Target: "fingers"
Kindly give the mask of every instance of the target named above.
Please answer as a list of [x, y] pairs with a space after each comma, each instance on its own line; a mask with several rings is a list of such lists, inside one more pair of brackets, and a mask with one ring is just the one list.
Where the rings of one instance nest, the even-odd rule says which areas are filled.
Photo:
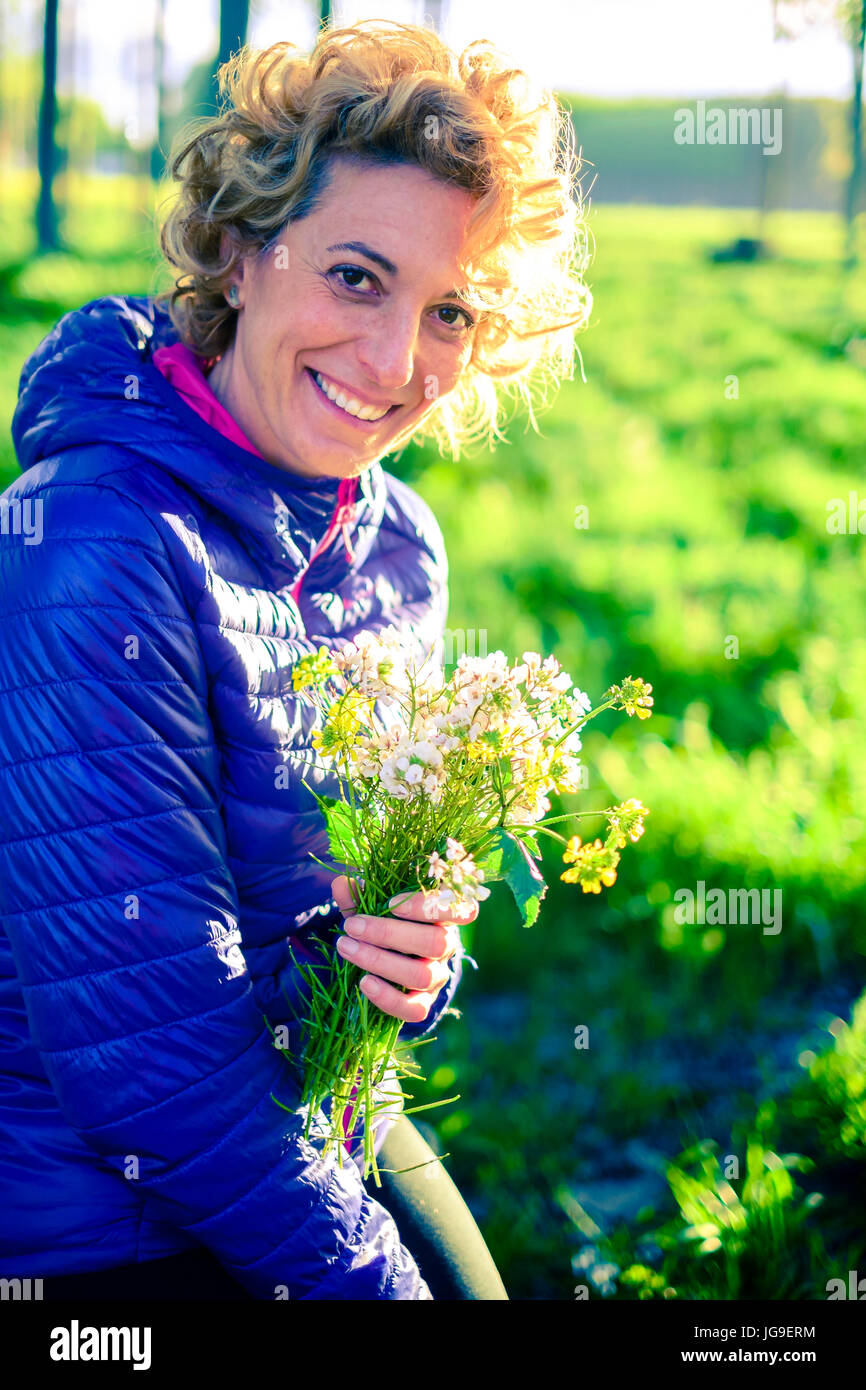
[[420, 1022], [426, 1019], [434, 1002], [439, 990], [410, 994], [406, 994], [375, 975], [362, 977], [359, 987], [373, 1003], [384, 1012], [405, 1022], [413, 1023]]
[[[389, 913], [403, 920], [460, 923], [468, 923], [476, 920], [479, 906], [477, 902], [456, 904], [438, 910], [429, 918], [424, 909], [428, 896], [420, 891], [408, 891], [394, 896], [389, 905]], [[338, 875], [332, 880], [332, 895], [341, 911], [354, 913], [359, 905], [357, 896], [359, 892], [356, 880], [351, 880], [345, 875]]]
[[364, 971], [369, 971], [381, 978], [405, 986], [410, 990], [437, 993], [450, 976], [450, 970], [444, 960], [417, 958], [413, 956], [383, 949], [347, 936], [337, 938], [337, 948], [341, 955]]
[[[421, 1022], [426, 1019], [438, 993], [451, 976], [447, 961], [460, 945], [459, 922], [473, 922], [478, 914], [478, 903], [441, 910], [428, 919], [424, 913], [425, 893], [409, 891], [396, 897], [389, 905], [392, 918], [359, 914], [353, 892], [358, 893], [357, 882], [342, 874], [332, 880], [332, 895], [344, 917], [345, 934], [337, 938], [337, 949], [342, 956], [367, 973], [358, 984], [366, 996], [384, 1012], [405, 1022]], [[396, 986], [404, 986], [408, 993]]]
[[428, 925], [423, 922], [357, 915], [345, 916], [343, 927], [349, 938], [377, 947], [407, 955], [423, 957], [434, 960], [447, 960], [457, 949], [460, 943], [459, 926], [451, 923], [432, 923]]
[[425, 894], [418, 891], [395, 895], [389, 906], [389, 913], [405, 919], [416, 920], [447, 921], [468, 923], [474, 921], [478, 915], [478, 902], [465, 904], [461, 903], [440, 909], [430, 918], [425, 912]]

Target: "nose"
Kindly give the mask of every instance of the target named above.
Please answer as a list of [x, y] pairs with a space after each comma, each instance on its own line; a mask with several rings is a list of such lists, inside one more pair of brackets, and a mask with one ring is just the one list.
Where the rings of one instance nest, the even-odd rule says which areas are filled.
[[418, 318], [416, 310], [395, 307], [392, 311], [376, 315], [376, 322], [358, 343], [357, 348], [359, 363], [371, 381], [383, 392], [396, 392], [410, 383], [414, 375], [418, 333]]

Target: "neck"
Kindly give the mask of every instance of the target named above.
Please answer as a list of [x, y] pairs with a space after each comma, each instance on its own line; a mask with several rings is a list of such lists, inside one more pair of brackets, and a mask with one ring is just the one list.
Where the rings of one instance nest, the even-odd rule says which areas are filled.
[[[287, 460], [279, 439], [262, 416], [253, 417], [246, 403], [256, 401], [256, 393], [244, 369], [243, 361], [233, 342], [212, 368], [207, 378], [208, 384], [214, 395], [235, 421], [253, 445], [268, 462], [287, 472], [308, 478], [333, 478], [335, 473], [299, 466]], [[371, 466], [369, 461], [357, 463], [350, 473], [335, 475], [342, 477], [357, 477]]]

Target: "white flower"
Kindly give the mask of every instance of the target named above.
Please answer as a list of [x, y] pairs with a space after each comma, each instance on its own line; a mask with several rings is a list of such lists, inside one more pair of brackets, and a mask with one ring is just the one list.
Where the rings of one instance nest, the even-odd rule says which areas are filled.
[[481, 902], [490, 896], [490, 889], [482, 884], [476, 884], [474, 885], [466, 885], [464, 892], [464, 898]]
[[579, 1270], [592, 1268], [598, 1261], [598, 1250], [594, 1245], [590, 1244], [582, 1247], [581, 1251], [576, 1255], [572, 1256], [572, 1268], [575, 1272]]
[[551, 804], [548, 798], [539, 790], [527, 792], [511, 804], [510, 815], [517, 824], [529, 824], [537, 822], [551, 810]]
[[408, 679], [406, 667], [407, 653], [403, 636], [393, 625], [379, 633], [368, 630], [361, 631], [349, 642], [340, 645], [332, 651], [334, 662], [349, 683], [356, 686], [366, 695], [391, 695], [408, 690]]
[[429, 766], [439, 767], [443, 761], [442, 755], [438, 748], [430, 741], [422, 739], [413, 745], [413, 756], [419, 759], [423, 763]]
[[456, 898], [452, 890], [445, 888], [426, 894], [423, 909], [425, 917], [432, 918], [440, 911], [448, 909]]
[[565, 766], [564, 772], [556, 778], [557, 789], [562, 792], [575, 793], [583, 789], [582, 774], [582, 764], [580, 760], [575, 758], [562, 759]]
[[468, 726], [472, 721], [475, 710], [465, 705], [456, 705], [447, 715], [436, 717], [442, 719], [442, 727], [459, 728]]
[[439, 882], [447, 871], [447, 862], [435, 851], [429, 855], [430, 877]]

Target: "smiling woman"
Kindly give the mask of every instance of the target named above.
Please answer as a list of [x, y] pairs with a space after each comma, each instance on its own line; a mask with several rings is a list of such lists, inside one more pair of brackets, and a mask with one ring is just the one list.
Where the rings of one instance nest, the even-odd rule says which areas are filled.
[[241, 260], [232, 274], [237, 317], [233, 339], [209, 373], [210, 388], [267, 458], [300, 474], [354, 476], [413, 434], [462, 377], [471, 353], [475, 319], [454, 297], [450, 302], [441, 293], [459, 271], [458, 259], [473, 206], [472, 196], [410, 165], [383, 166], [334, 155], [321, 182], [314, 211], [281, 229], [279, 242]]
[[[586, 245], [572, 123], [551, 94], [534, 90], [529, 78], [480, 40], [457, 56], [428, 30], [373, 22], [324, 33], [309, 59], [285, 42], [257, 54], [240, 53], [221, 73], [221, 90], [227, 102], [219, 119], [199, 122], [181, 145], [172, 165], [180, 195], [163, 228], [163, 252], [181, 273], [172, 296], [172, 314], [183, 338], [206, 359], [219, 358], [213, 389], [241, 402], [267, 353], [280, 352], [280, 391], [272, 386], [261, 426], [284, 451], [285, 409], [305, 401], [292, 430], [320, 435], [307, 396], [299, 396], [301, 373], [319, 371], [351, 399], [391, 413], [361, 451], [368, 460], [414, 437], [432, 437], [455, 454], [472, 439], [494, 440], [504, 400], [521, 398], [530, 409], [547, 388], [572, 372], [575, 331], [585, 324], [591, 301], [584, 280]], [[298, 442], [292, 466], [307, 472], [344, 471], [336, 461], [359, 446], [357, 433], [340, 442]]]
[[[47, 1296], [401, 1299], [507, 1297], [477, 1227], [439, 1162], [404, 1115], [376, 1131], [385, 1169], [406, 1169], [375, 1194], [309, 1140], [296, 1082], [271, 1040], [297, 1056], [312, 963], [354, 951], [368, 998], [416, 1039], [438, 1026], [460, 980], [463, 950], [454, 913], [427, 920], [415, 896], [394, 917], [358, 919], [308, 787], [336, 796], [340, 785], [316, 746], [316, 713], [292, 685], [299, 659], [364, 632], [396, 627], [409, 650], [442, 652], [448, 600], [447, 555], [433, 512], [380, 462], [409, 439], [431, 437], [456, 457], [468, 442], [496, 439], [508, 400], [529, 405], [572, 370], [574, 337], [590, 306], [582, 278], [583, 232], [571, 128], [557, 104], [481, 41], [457, 56], [426, 29], [373, 22], [323, 33], [309, 58], [288, 44], [237, 55], [221, 74], [224, 109], [185, 138], [173, 165], [179, 187], [161, 241], [179, 277], [167, 297], [99, 299], [64, 317], [24, 367], [13, 431], [22, 474], [0, 501], [8, 509], [39, 507], [40, 544], [7, 529], [0, 536], [0, 577], [13, 623], [0, 624], [0, 758], [6, 814], [0, 822], [0, 974], [9, 1044], [3, 1052], [0, 1263], [6, 1276], [44, 1278]], [[354, 1132], [345, 1145], [357, 1162], [364, 1135]]]

